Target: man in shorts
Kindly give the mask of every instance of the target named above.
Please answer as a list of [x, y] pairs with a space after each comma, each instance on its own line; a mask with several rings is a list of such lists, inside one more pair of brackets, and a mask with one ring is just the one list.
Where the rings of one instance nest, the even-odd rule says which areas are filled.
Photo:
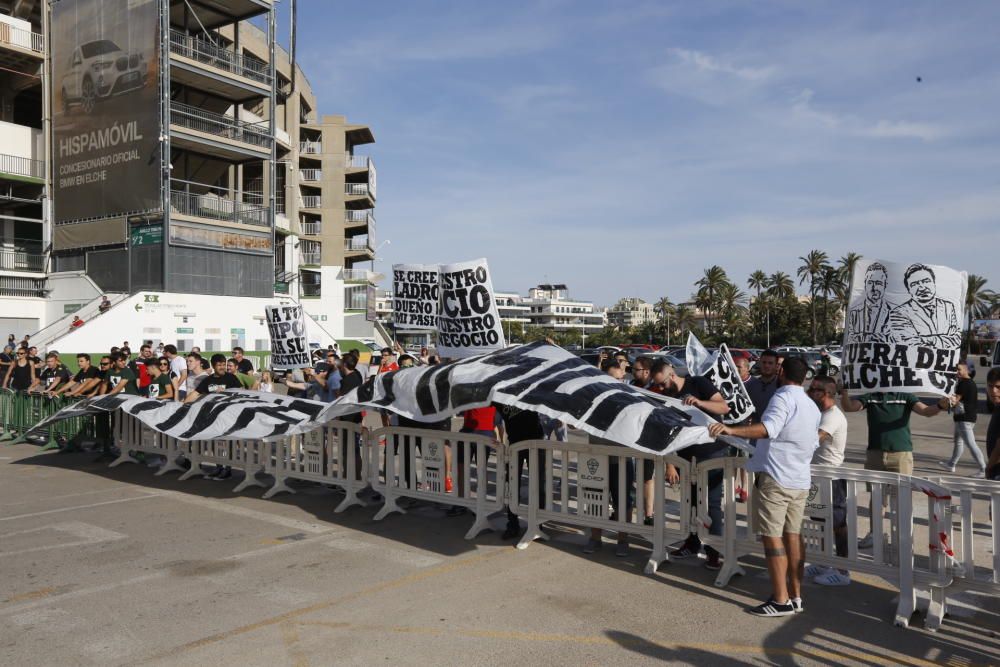
[[801, 569], [803, 546], [800, 533], [806, 501], [811, 484], [810, 463], [818, 442], [821, 414], [815, 403], [807, 396], [802, 386], [808, 370], [805, 360], [797, 357], [787, 358], [779, 371], [779, 387], [761, 418], [761, 423], [741, 427], [712, 423], [708, 429], [713, 436], [724, 435], [758, 439], [757, 446], [746, 468], [757, 475], [753, 491], [753, 528], [761, 535], [772, 588], [772, 598], [747, 611], [754, 615], [766, 617], [786, 616], [803, 611], [801, 596]]

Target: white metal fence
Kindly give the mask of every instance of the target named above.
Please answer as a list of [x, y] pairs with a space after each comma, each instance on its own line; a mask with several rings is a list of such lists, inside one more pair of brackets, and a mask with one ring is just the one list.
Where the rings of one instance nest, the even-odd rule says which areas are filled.
[[[646, 572], [651, 574], [667, 557], [667, 546], [696, 530], [702, 542], [717, 549], [725, 559], [715, 585], [727, 586], [732, 576], [743, 573], [740, 558], [764, 556], [762, 547], [751, 529], [753, 494], [745, 504], [735, 501], [735, 480], [746, 458], [718, 458], [693, 465], [677, 457], [650, 455], [616, 446], [534, 440], [504, 446], [487, 437], [437, 430], [391, 427], [370, 432], [358, 424], [335, 421], [304, 435], [265, 441], [225, 440], [185, 443], [156, 434], [129, 415], [116, 413], [114, 435], [121, 454], [111, 465], [137, 461], [134, 452], [165, 455], [167, 463], [158, 474], [183, 469], [177, 458], [186, 457], [191, 465], [179, 479], [201, 474], [201, 464], [231, 466], [247, 473], [234, 492], [252, 485], [266, 486], [259, 475], [273, 475], [274, 481], [264, 497], [294, 490], [292, 479], [338, 486], [348, 494], [335, 511], [363, 503], [357, 495], [367, 486], [383, 494], [384, 502], [374, 519], [406, 511], [399, 503], [403, 497], [469, 509], [476, 517], [466, 536], [469, 540], [488, 527], [487, 516], [508, 507], [527, 520], [528, 528], [518, 547], [524, 549], [535, 539], [546, 539], [543, 524], [556, 523], [584, 530], [597, 528], [642, 537], [652, 545]], [[810, 563], [874, 575], [896, 584], [900, 592], [894, 621], [905, 628], [916, 608], [917, 590], [927, 589], [931, 600], [925, 627], [939, 628], [951, 594], [969, 590], [1000, 596], [1000, 538], [992, 519], [1000, 509], [1000, 483], [942, 476], [931, 480], [892, 473], [838, 467], [812, 466], [813, 484], [801, 533]], [[843, 504], [848, 553], [836, 553], [832, 487], [838, 481], [847, 484]], [[722, 535], [711, 532], [709, 475], [722, 471]], [[644, 508], [643, 468], [653, 480], [653, 525], [633, 518], [633, 509]], [[678, 469], [680, 481], [672, 487], [665, 482], [668, 462]], [[872, 530], [872, 552], [858, 547], [858, 537]], [[975, 543], [982, 536], [992, 549], [977, 557]], [[990, 523], [975, 522], [975, 508], [990, 512]], [[694, 480], [698, 491], [689, 491]]]

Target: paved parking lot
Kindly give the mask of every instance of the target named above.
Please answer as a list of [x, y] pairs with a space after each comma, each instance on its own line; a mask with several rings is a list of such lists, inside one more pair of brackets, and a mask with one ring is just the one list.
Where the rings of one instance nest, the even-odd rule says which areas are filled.
[[[938, 633], [923, 631], [919, 614], [908, 631], [892, 627], [895, 589], [877, 578], [858, 576], [848, 589], [806, 588], [806, 613], [783, 619], [756, 619], [743, 609], [766, 596], [770, 587], [761, 561], [747, 558], [747, 573], [725, 590], [713, 587], [714, 574], [689, 561], [664, 565], [656, 576], [642, 575], [648, 548], [637, 543], [630, 558], [616, 559], [610, 547], [593, 557], [580, 554], [584, 536], [571, 530], [552, 530], [553, 540], [518, 551], [488, 531], [472, 542], [462, 539], [471, 517], [446, 518], [442, 509], [428, 505], [374, 523], [375, 506], [332, 513], [340, 495], [319, 486], [303, 486], [297, 495], [261, 500], [261, 488], [234, 495], [231, 483], [158, 477], [148, 468], [127, 465], [114, 469], [92, 462], [93, 454], [41, 454], [31, 445], [0, 447], [0, 665], [218, 665], [441, 664], [597, 664], [670, 662], [684, 664], [916, 664], [983, 665], [1000, 663], [1000, 601], [964, 594]], [[932, 473], [935, 461], [950, 452], [950, 420], [914, 418], [918, 468]], [[864, 424], [852, 414], [849, 461], [859, 466], [863, 453]]]

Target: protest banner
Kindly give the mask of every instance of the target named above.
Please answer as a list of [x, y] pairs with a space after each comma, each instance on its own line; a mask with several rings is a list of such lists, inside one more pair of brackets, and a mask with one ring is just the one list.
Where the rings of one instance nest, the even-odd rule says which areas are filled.
[[400, 332], [411, 331], [436, 330], [438, 326], [439, 280], [439, 265], [405, 264], [393, 264], [393, 319], [395, 330]]
[[748, 419], [754, 412], [754, 407], [729, 350], [725, 343], [721, 344], [718, 351], [710, 353], [693, 334], [689, 333], [686, 349], [686, 363], [690, 375], [703, 376], [710, 380], [723, 397], [731, 411], [721, 418], [725, 424], [736, 424]]
[[502, 348], [506, 345], [486, 258], [446, 265], [441, 265], [439, 279], [440, 294], [438, 320], [437, 350], [443, 357], [462, 358]]
[[[537, 342], [450, 363], [384, 372], [342, 396], [332, 404], [269, 393], [240, 390], [209, 394], [190, 405], [123, 394], [106, 395], [79, 401], [33, 427], [35, 433], [60, 420], [120, 410], [137, 418], [151, 429], [180, 440], [243, 439], [265, 439], [308, 432], [329, 421], [367, 409], [387, 410], [416, 421], [435, 423], [466, 410], [494, 404], [532, 411], [561, 421], [587, 433], [643, 452], [668, 454], [692, 445], [713, 441], [707, 426], [715, 421], [700, 410], [669, 397], [658, 395], [615, 380], [584, 360], [557, 346]], [[435, 465], [442, 465], [437, 452], [427, 452]], [[605, 468], [597, 467], [591, 475], [607, 477]]]
[[264, 308], [271, 339], [271, 366], [277, 370], [287, 370], [312, 366], [306, 330], [306, 315], [300, 305], [273, 305]]
[[866, 392], [928, 393], [943, 396], [951, 395], [956, 381], [955, 370], [961, 359], [962, 326], [968, 275], [943, 266], [864, 260], [856, 264], [852, 278], [841, 368], [845, 388]]
[[720, 392], [731, 410], [721, 418], [725, 424], [735, 424], [745, 421], [754, 413], [755, 409], [748, 392], [740, 376], [728, 347], [723, 343], [714, 355], [714, 362], [704, 374]]

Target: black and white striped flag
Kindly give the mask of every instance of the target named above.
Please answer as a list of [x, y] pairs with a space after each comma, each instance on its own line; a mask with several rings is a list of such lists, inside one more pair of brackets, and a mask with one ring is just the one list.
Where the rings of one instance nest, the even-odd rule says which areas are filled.
[[706, 414], [679, 401], [648, 392], [616, 380], [560, 347], [541, 342], [510, 348], [438, 366], [408, 368], [378, 375], [332, 404], [243, 390], [208, 395], [189, 405], [121, 395], [87, 399], [58, 413], [35, 428], [42, 428], [53, 421], [120, 409], [158, 431], [182, 440], [261, 439], [306, 432], [322, 424], [368, 407], [385, 409], [417, 421], [438, 422], [465, 410], [492, 404], [510, 405], [560, 420], [587, 433], [646, 452], [670, 453], [693, 444], [712, 441], [706, 427], [712, 421]]

